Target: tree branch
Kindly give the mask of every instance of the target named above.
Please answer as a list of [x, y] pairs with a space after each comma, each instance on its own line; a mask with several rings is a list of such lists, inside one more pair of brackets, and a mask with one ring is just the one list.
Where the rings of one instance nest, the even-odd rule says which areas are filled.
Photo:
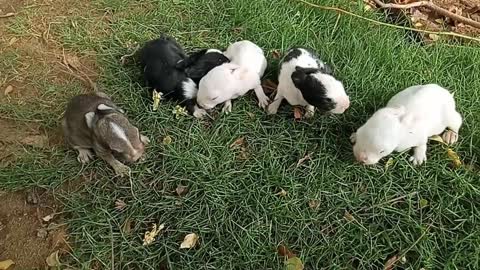
[[415, 2], [408, 4], [387, 4], [380, 0], [373, 0], [377, 5], [384, 9], [408, 9], [418, 7], [424, 7], [428, 8], [437, 13], [446, 17], [448, 17], [454, 20], [480, 29], [480, 22], [465, 17], [451, 12], [436, 5], [430, 1], [423, 1]]

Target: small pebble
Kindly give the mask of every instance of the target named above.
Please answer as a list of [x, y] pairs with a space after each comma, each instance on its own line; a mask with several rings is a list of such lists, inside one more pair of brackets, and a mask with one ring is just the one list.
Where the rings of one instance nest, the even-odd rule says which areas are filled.
[[40, 229], [38, 229], [37, 232], [37, 237], [38, 237], [42, 239], [46, 239], [48, 235], [48, 233], [46, 229], [42, 228]]

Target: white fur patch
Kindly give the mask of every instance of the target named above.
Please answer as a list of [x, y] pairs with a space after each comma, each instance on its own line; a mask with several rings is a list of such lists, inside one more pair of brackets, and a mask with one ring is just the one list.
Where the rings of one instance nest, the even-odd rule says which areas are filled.
[[189, 78], [186, 82], [183, 82], [183, 89], [185, 98], [190, 99], [196, 98], [198, 90], [196, 83], [193, 80]]
[[86, 113], [84, 117], [85, 117], [85, 119], [86, 123], [89, 128], [92, 128], [93, 124], [93, 119], [95, 115], [95, 113], [93, 112], [88, 112], [90, 113]]
[[129, 141], [126, 135], [124, 130], [119, 126], [116, 124], [112, 122], [110, 122], [110, 125], [114, 134], [119, 138], [129, 143]]
[[113, 110], [115, 109], [111, 107], [104, 104], [99, 104], [97, 108], [99, 110]]
[[222, 52], [220, 50], [216, 49], [209, 49], [205, 52], [207, 53], [211, 53], [214, 52], [222, 54]]

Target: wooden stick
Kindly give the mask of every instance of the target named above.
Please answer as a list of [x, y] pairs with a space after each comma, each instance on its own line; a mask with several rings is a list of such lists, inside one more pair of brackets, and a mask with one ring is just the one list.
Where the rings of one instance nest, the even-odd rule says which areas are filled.
[[8, 14], [0, 15], [0, 18], [5, 18], [12, 17], [16, 15], [16, 13], [6, 13]]
[[379, 0], [373, 0], [377, 5], [384, 9], [408, 9], [418, 7], [426, 7], [441, 15], [445, 16], [457, 21], [471, 26], [480, 29], [480, 22], [465, 17], [451, 12], [436, 5], [430, 1], [423, 1], [415, 2], [408, 4], [387, 4]]

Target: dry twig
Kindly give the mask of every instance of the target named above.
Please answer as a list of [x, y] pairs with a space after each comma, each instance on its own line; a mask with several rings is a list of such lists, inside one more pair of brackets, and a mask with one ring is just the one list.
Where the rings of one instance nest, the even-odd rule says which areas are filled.
[[16, 15], [16, 13], [15, 13], [11, 12], [13, 13], [9, 13], [1, 15], [0, 14], [0, 18], [7, 18], [12, 17]]

